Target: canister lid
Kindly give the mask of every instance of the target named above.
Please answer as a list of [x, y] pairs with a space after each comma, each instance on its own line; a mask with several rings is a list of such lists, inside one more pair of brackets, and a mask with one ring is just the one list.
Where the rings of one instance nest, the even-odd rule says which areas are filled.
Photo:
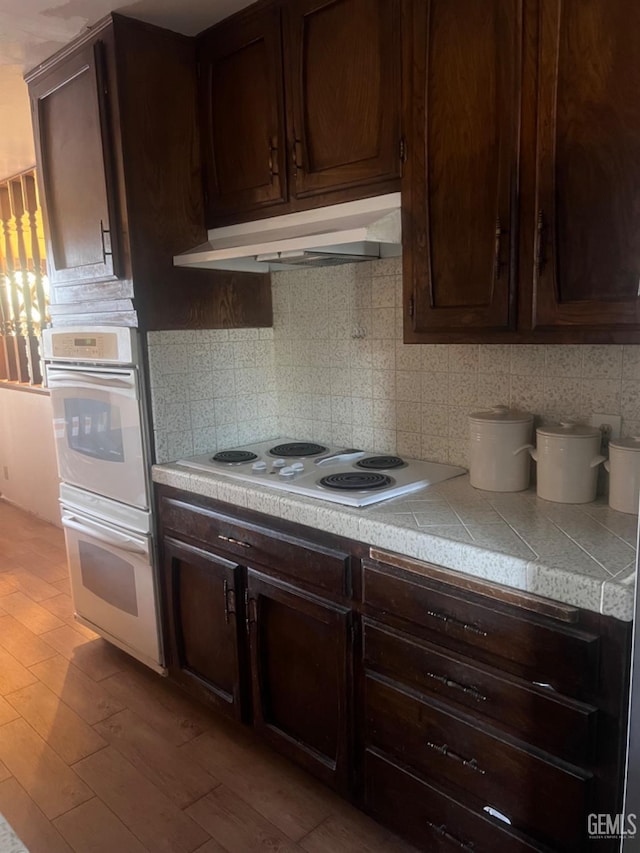
[[640, 436], [634, 436], [625, 438], [613, 439], [609, 441], [609, 447], [617, 449], [633, 451], [640, 451]]
[[505, 405], [497, 405], [486, 411], [476, 412], [469, 415], [469, 419], [473, 421], [501, 423], [499, 422], [510, 423], [531, 423], [534, 417], [528, 412], [512, 409]]
[[572, 421], [566, 420], [556, 424], [549, 424], [538, 427], [536, 431], [538, 435], [558, 437], [593, 438], [602, 436], [599, 429], [591, 426], [576, 423]]

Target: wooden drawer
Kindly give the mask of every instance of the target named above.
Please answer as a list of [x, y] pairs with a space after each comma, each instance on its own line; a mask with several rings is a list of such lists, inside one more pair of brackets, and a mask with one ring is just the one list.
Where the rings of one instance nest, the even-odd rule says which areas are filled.
[[365, 561], [363, 597], [366, 606], [393, 619], [411, 623], [433, 633], [432, 639], [473, 658], [516, 673], [531, 681], [550, 685], [559, 692], [571, 695], [580, 695], [593, 689], [597, 678], [598, 635], [507, 605], [495, 604], [444, 584], [422, 578], [408, 579], [401, 571]]
[[564, 851], [582, 851], [591, 775], [567, 764], [556, 762], [543, 753], [531, 750], [514, 740], [500, 737], [496, 731], [484, 730], [432, 703], [395, 688], [370, 674], [365, 680], [365, 732], [366, 744], [386, 752], [447, 788], [478, 810], [490, 806], [506, 816], [517, 829], [553, 846], [557, 844]]
[[351, 596], [351, 570], [349, 553], [304, 540], [249, 522], [241, 521], [231, 515], [162, 495], [160, 502], [161, 521], [165, 533], [169, 532], [178, 538], [199, 542], [235, 558], [239, 564], [246, 566], [261, 566], [302, 583], [340, 597]]
[[525, 838], [497, 820], [472, 811], [414, 774], [401, 768], [373, 749], [365, 752], [365, 808], [374, 817], [394, 829], [422, 850], [432, 853], [452, 853], [455, 849], [477, 853], [526, 853], [549, 850], [530, 839]]
[[365, 618], [363, 622], [363, 656], [365, 667], [457, 706], [518, 736], [530, 743], [568, 760], [581, 763], [590, 761], [596, 732], [597, 708], [509, 678], [440, 647], [416, 640]]

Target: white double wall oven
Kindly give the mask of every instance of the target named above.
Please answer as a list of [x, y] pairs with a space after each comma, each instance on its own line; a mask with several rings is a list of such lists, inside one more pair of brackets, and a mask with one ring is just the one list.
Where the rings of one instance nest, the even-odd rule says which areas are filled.
[[135, 329], [114, 327], [74, 328], [47, 329], [43, 335], [47, 382], [51, 393], [55, 437], [61, 483], [60, 496], [75, 613], [78, 620], [152, 668], [164, 672], [159, 625], [158, 595], [153, 546], [149, 472], [150, 458], [137, 333]]

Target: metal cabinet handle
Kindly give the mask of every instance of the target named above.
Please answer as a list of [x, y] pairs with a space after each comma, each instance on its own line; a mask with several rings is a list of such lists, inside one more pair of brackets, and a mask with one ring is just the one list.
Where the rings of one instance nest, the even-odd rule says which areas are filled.
[[428, 610], [427, 615], [442, 622], [451, 624], [457, 627], [461, 628], [465, 631], [484, 637], [488, 636], [486, 632], [476, 624], [470, 623], [466, 623], [459, 621], [445, 613], [437, 611]]
[[218, 539], [247, 549], [252, 547], [251, 544], [235, 539], [235, 538], [220, 534], [218, 534], [217, 537]]
[[446, 676], [438, 675], [431, 672], [427, 672], [426, 675], [430, 678], [438, 682], [447, 687], [457, 689], [470, 696], [474, 699], [479, 702], [487, 701], [487, 697], [478, 691], [475, 687], [464, 685], [453, 680]]
[[[110, 229], [105, 229], [103, 219], [100, 220], [101, 242], [103, 258], [103, 262], [106, 263], [107, 255], [112, 256], [113, 254], [111, 243]], [[105, 236], [108, 236], [108, 249], [106, 244]]]
[[429, 741], [425, 742], [429, 748], [441, 755], [451, 759], [476, 772], [484, 776], [487, 772], [479, 766], [476, 759], [467, 759], [451, 750], [450, 749], [447, 744], [439, 745]]
[[544, 213], [541, 208], [538, 212], [536, 234], [536, 263], [537, 275], [540, 276], [544, 269], [546, 262], [546, 258], [544, 252], [544, 248], [546, 227]]
[[257, 622], [257, 609], [256, 600], [249, 596], [249, 591], [245, 589], [244, 597], [245, 607], [245, 622], [247, 634], [249, 634], [251, 629], [250, 628], [251, 624]]
[[292, 158], [294, 167], [299, 170], [303, 168], [303, 161], [302, 142], [299, 138], [295, 138], [292, 148]]
[[272, 180], [279, 175], [278, 152], [277, 137], [269, 137], [269, 169]]
[[494, 276], [495, 280], [499, 280], [501, 276], [501, 269], [504, 264], [500, 259], [501, 253], [501, 238], [505, 233], [502, 228], [499, 216], [496, 221], [495, 234], [494, 263]]
[[475, 850], [475, 845], [471, 842], [466, 842], [458, 838], [448, 831], [446, 824], [437, 825], [430, 821], [427, 821], [427, 826], [431, 828], [434, 832], [442, 838], [447, 840], [453, 845], [463, 850], [469, 851], [469, 853], [473, 853]]
[[229, 588], [229, 584], [226, 578], [223, 582], [224, 608], [225, 616], [225, 623], [229, 624], [231, 614], [236, 615], [236, 604], [235, 591]]

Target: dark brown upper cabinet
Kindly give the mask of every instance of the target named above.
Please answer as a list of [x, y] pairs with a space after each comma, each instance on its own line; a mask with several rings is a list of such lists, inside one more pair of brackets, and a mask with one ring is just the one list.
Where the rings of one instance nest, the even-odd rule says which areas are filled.
[[268, 277], [173, 267], [173, 256], [206, 240], [201, 173], [201, 152], [198, 122], [195, 40], [116, 14], [110, 15], [27, 75], [34, 121], [37, 168], [47, 241], [47, 260], [53, 286], [51, 312], [53, 325], [137, 324], [145, 330], [270, 325], [272, 318]]
[[207, 217], [212, 221], [225, 215], [281, 203], [287, 196], [284, 102], [282, 58], [279, 7], [268, 7], [233, 19], [216, 27], [203, 37], [199, 45], [204, 152], [207, 192]]
[[640, 30], [640, 5], [619, 0], [563, 0], [540, 0], [537, 146], [536, 151], [536, 244], [533, 328], [555, 327], [570, 334], [572, 330], [616, 332], [616, 339], [628, 339], [627, 329], [640, 329], [640, 100], [640, 55], [636, 36]]
[[401, 166], [401, 20], [399, 0], [285, 0], [281, 3], [255, 5], [199, 36], [200, 83], [208, 225], [213, 226], [361, 198], [398, 189]]
[[640, 24], [640, 8], [620, 0], [484, 0], [406, 0], [404, 59], [406, 82], [403, 110], [407, 136], [407, 160], [403, 176], [404, 309], [406, 342], [640, 342], [640, 237], [636, 226], [640, 204], [640, 58], [633, 37]]
[[298, 199], [351, 187], [371, 185], [399, 178], [400, 116], [398, 106], [400, 102], [400, 11], [398, 3], [391, 0], [293, 0], [284, 7], [287, 81], [288, 135], [291, 153], [292, 189]]
[[48, 272], [51, 283], [84, 281], [96, 278], [105, 280], [117, 278], [122, 273], [117, 240], [119, 225], [116, 207], [116, 179], [112, 159], [106, 155], [110, 150], [111, 125], [108, 112], [106, 71], [102, 43], [98, 41], [85, 46], [32, 86], [31, 92], [35, 138], [47, 212], [49, 237]]
[[409, 289], [410, 339], [426, 334], [506, 330], [514, 326], [514, 267], [515, 203], [518, 156], [520, 46], [522, 35], [522, 4], [511, 0], [431, 0], [412, 4], [410, 26], [412, 60], [409, 64], [411, 98], [406, 103], [409, 132], [408, 147], [409, 159], [403, 180], [405, 278], [412, 284]]

